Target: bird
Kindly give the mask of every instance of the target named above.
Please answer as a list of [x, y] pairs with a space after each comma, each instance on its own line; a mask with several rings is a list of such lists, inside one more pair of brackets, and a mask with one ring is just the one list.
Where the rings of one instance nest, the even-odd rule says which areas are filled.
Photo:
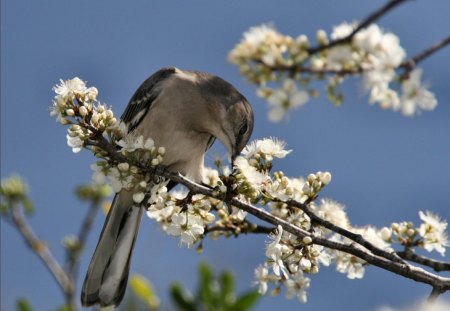
[[[166, 151], [161, 165], [174, 172], [179, 172], [194, 182], [201, 183], [205, 154], [217, 138], [225, 146], [233, 162], [246, 145], [253, 131], [254, 118], [252, 107], [245, 97], [230, 83], [215, 75], [206, 72], [183, 70], [173, 67], [165, 67], [156, 72], [143, 82], [133, 95], [120, 119], [127, 127], [127, 135], [135, 135], [153, 139], [155, 146], [164, 147]], [[101, 307], [118, 306], [122, 300], [126, 289], [132, 254], [144, 210], [143, 206], [137, 206], [133, 201], [133, 190], [122, 189], [114, 197], [85, 277], [81, 295], [81, 302], [84, 307], [97, 305]], [[171, 188], [177, 184], [170, 182], [167, 188]]]

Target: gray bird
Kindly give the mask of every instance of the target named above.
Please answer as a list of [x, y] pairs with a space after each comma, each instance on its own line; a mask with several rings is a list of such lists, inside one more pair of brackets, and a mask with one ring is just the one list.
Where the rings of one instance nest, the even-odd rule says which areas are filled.
[[[152, 75], [140, 86], [132, 97], [121, 119], [128, 127], [128, 134], [142, 135], [146, 138], [152, 138], [157, 146], [165, 146], [166, 152], [162, 164], [172, 171], [179, 172], [197, 183], [201, 182], [205, 153], [217, 138], [224, 144], [233, 160], [247, 144], [253, 129], [253, 111], [247, 100], [231, 84], [216, 76], [207, 73], [195, 71], [186, 71], [171, 67], [162, 69]], [[83, 306], [89, 306], [98, 304], [102, 307], [119, 305], [125, 293], [129, 271], [131, 256], [144, 209], [133, 204], [133, 191], [123, 190], [116, 194], [102, 230], [96, 249], [90, 263], [83, 285], [81, 299]], [[174, 187], [175, 183], [169, 183], [168, 188]]]

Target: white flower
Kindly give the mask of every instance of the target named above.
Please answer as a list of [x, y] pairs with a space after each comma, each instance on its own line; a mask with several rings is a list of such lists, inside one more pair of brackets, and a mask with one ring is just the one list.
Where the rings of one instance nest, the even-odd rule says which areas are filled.
[[205, 167], [203, 168], [202, 177], [202, 182], [212, 187], [216, 187], [219, 180], [219, 172], [215, 169], [209, 167]]
[[87, 88], [86, 87], [85, 82], [78, 78], [78, 77], [72, 78], [74, 79], [63, 81], [65, 80], [60, 79], [60, 84], [55, 86], [52, 90], [58, 95], [65, 100], [67, 100], [72, 97], [76, 95], [80, 95], [84, 94]]
[[381, 249], [389, 252], [393, 252], [393, 249], [391, 248], [391, 244], [386, 241], [382, 236], [382, 230], [377, 230], [375, 227], [371, 226], [364, 226], [366, 227], [358, 228], [354, 228], [353, 231], [360, 234], [368, 241], [372, 244]]
[[154, 146], [154, 142], [151, 138], [147, 138], [144, 142], [144, 138], [142, 135], [138, 136], [129, 135], [117, 142], [117, 146], [118, 144], [121, 148], [122, 146], [122, 152], [133, 152], [137, 149], [142, 149], [151, 150]]
[[180, 236], [180, 245], [186, 244], [187, 247], [191, 247], [200, 237], [204, 232], [204, 222], [199, 216], [187, 213], [174, 214], [171, 219], [172, 223], [168, 227], [166, 230], [167, 233], [174, 236]]
[[73, 152], [76, 153], [80, 152], [84, 145], [84, 141], [78, 136], [75, 136], [73, 137], [69, 135], [67, 135], [67, 143], [69, 147], [71, 147]]
[[258, 293], [262, 295], [264, 295], [267, 291], [268, 287], [268, 283], [267, 283], [269, 279], [268, 274], [268, 270], [266, 266], [260, 265], [255, 270], [255, 275], [256, 283], [258, 286]]
[[402, 113], [407, 116], [413, 115], [421, 110], [434, 110], [437, 105], [437, 100], [432, 92], [428, 91], [427, 87], [421, 84], [422, 69], [414, 69], [410, 74], [409, 79], [402, 82], [402, 95], [400, 99]]
[[282, 256], [287, 250], [285, 245], [280, 244], [281, 239], [283, 232], [282, 226], [278, 226], [277, 231], [277, 235], [270, 235], [269, 237], [274, 240], [274, 241], [267, 245], [266, 252], [265, 251], [266, 256], [270, 259], [270, 264], [272, 268], [275, 275], [280, 276], [282, 275], [287, 278], [288, 272], [283, 262]]
[[438, 252], [443, 256], [445, 255], [446, 247], [450, 246], [450, 245], [446, 231], [447, 225], [447, 221], [443, 220], [438, 216], [428, 211], [424, 212], [420, 211], [419, 216], [423, 222], [419, 228], [419, 233], [423, 239], [423, 246], [426, 250], [430, 252], [434, 250]]
[[92, 178], [94, 182], [98, 184], [102, 184], [105, 183], [106, 177], [104, 173], [104, 169], [103, 166], [100, 166], [99, 163], [95, 163], [90, 166], [91, 168], [94, 172]]
[[336, 259], [336, 270], [341, 273], [345, 273], [349, 279], [360, 279], [364, 277], [365, 268], [363, 266], [365, 262], [358, 258], [354, 256], [341, 252], [337, 252]]
[[274, 157], [279, 158], [283, 158], [293, 150], [285, 150], [286, 144], [284, 141], [273, 138], [266, 138], [262, 139], [253, 141], [245, 147], [242, 153], [247, 159], [254, 157], [259, 153], [260, 155], [269, 156], [269, 160]]
[[245, 177], [245, 178], [255, 189], [256, 190], [260, 191], [259, 190], [263, 184], [267, 181], [269, 177], [267, 175], [263, 174], [256, 169], [255, 167], [250, 165], [248, 160], [242, 156], [238, 156], [235, 160], [234, 163], [235, 165]]
[[263, 24], [259, 26], [252, 27], [247, 31], [244, 33], [242, 41], [253, 47], [257, 47], [261, 44], [266, 42], [269, 39], [275, 38], [281, 35], [280, 34], [273, 26], [274, 25]]
[[269, 116], [272, 121], [276, 122], [281, 120], [286, 112], [290, 109], [299, 107], [305, 104], [309, 100], [309, 96], [307, 91], [298, 89], [294, 80], [290, 78], [286, 78], [280, 88], [274, 90], [267, 98], [269, 105], [272, 109], [269, 113]]
[[352, 23], [344, 22], [341, 24], [333, 27], [333, 30], [330, 36], [333, 40], [335, 40], [343, 38], [351, 34], [352, 31], [356, 28], [357, 24], [356, 22]]
[[300, 269], [288, 279], [284, 282], [286, 289], [286, 297], [289, 299], [293, 299], [291, 298], [297, 297], [300, 302], [306, 303], [307, 301], [306, 289], [310, 287], [310, 279], [306, 277], [304, 277], [303, 273]]
[[321, 199], [320, 205], [316, 206], [317, 215], [323, 218], [340, 227], [345, 228], [349, 228], [350, 224], [349, 220], [346, 214], [344, 205], [330, 199]]

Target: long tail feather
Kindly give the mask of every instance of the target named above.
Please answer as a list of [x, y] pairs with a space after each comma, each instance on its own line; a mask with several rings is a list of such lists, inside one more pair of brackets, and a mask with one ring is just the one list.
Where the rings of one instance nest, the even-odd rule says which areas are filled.
[[144, 209], [133, 206], [132, 192], [127, 192], [123, 190], [115, 196], [110, 210], [107, 217], [95, 251], [90, 263], [87, 274], [85, 278], [82, 290], [81, 299], [83, 306], [89, 306], [98, 304], [102, 307], [109, 306], [117, 306], [121, 301], [125, 293], [133, 249]]

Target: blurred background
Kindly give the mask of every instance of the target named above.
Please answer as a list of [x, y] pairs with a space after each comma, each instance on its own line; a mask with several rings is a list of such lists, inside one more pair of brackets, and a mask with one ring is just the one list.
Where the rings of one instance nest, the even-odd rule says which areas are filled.
[[[236, 68], [227, 62], [227, 55], [249, 27], [271, 22], [282, 32], [295, 36], [303, 33], [313, 38], [317, 29], [329, 30], [343, 21], [360, 20], [386, 1], [364, 1], [286, 1], [251, 0], [243, 1], [137, 1], [129, 2], [95, 1], [48, 1], [2, 0], [1, 8], [1, 178], [17, 172], [27, 179], [37, 209], [30, 222], [39, 236], [46, 241], [58, 259], [65, 259], [61, 245], [62, 237], [77, 232], [87, 207], [76, 199], [73, 187], [90, 181], [93, 156], [85, 151], [75, 155], [66, 145], [66, 130], [48, 115], [53, 95], [51, 88], [60, 80], [77, 76], [100, 89], [99, 99], [112, 107], [117, 116], [121, 114], [131, 96], [142, 81], [159, 68], [168, 65], [211, 72], [231, 82], [249, 99], [255, 109], [255, 127], [252, 139], [272, 136], [284, 139], [294, 152], [275, 165], [291, 176], [305, 176], [311, 172], [329, 170], [333, 176], [332, 182], [322, 194], [345, 204], [352, 223], [356, 225], [372, 224], [381, 227], [395, 221], [410, 220], [419, 223], [418, 210], [431, 210], [450, 220], [450, 48], [443, 49], [419, 65], [424, 69], [423, 79], [430, 83], [439, 103], [435, 111], [410, 118], [369, 105], [359, 82], [355, 79], [344, 84], [345, 102], [337, 109], [323, 95], [291, 113], [289, 120], [276, 124], [268, 123], [266, 102], [255, 96], [255, 87], [245, 82]], [[196, 287], [198, 262], [207, 261], [218, 271], [229, 268], [237, 275], [238, 289], [244, 291], [252, 286], [254, 269], [264, 261], [265, 236], [243, 236], [238, 239], [205, 240], [203, 253], [197, 254], [195, 250], [178, 247], [178, 240], [168, 236], [147, 217], [142, 224], [132, 263], [132, 270], [149, 278], [163, 302], [163, 309], [170, 310], [167, 291], [170, 283], [178, 279], [189, 288]], [[363, 280], [349, 280], [332, 266], [313, 277], [307, 305], [281, 297], [263, 297], [255, 310], [291, 309], [318, 310], [374, 310], [383, 305], [402, 306], [427, 296], [431, 288], [372, 267], [368, 268]], [[1, 310], [13, 310], [17, 298], [27, 297], [37, 310], [53, 310], [63, 303], [63, 297], [52, 278], [15, 230], [1, 221]], [[450, 4], [449, 0], [419, 1], [403, 4], [377, 23], [398, 35], [409, 56], [414, 55], [448, 35]], [[80, 279], [84, 275], [105, 217], [98, 215], [81, 263]], [[217, 145], [207, 155], [211, 164], [215, 156], [225, 154], [224, 147]]]

